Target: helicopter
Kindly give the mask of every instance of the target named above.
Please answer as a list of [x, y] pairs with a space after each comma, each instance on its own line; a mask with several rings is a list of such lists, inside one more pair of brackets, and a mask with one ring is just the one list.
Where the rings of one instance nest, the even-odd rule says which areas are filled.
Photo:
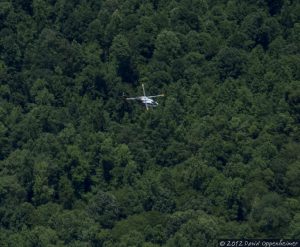
[[143, 83], [142, 85], [143, 93], [145, 95], [137, 97], [124, 98], [127, 100], [135, 100], [139, 101], [143, 104], [145, 105], [147, 111], [149, 108], [150, 107], [157, 107], [159, 103], [152, 99], [154, 98], [161, 97], [162, 97], [165, 95], [163, 94], [151, 96], [146, 96], [144, 85]]

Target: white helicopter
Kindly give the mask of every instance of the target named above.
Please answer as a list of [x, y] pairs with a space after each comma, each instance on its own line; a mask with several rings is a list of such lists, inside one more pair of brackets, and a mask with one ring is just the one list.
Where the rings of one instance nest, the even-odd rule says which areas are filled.
[[151, 96], [146, 96], [144, 86], [144, 84], [142, 84], [143, 92], [144, 96], [135, 97], [127, 98], [125, 99], [128, 100], [137, 100], [141, 102], [143, 104], [144, 104], [147, 110], [150, 108], [148, 107], [154, 107], [158, 106], [158, 103], [152, 99], [158, 97], [162, 97], [165, 95], [163, 94]]

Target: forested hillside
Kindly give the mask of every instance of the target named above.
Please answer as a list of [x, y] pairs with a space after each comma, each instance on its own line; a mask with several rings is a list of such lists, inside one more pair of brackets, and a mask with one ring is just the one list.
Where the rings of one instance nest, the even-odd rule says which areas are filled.
[[[8, 247], [65, 246], [85, 247], [89, 246], [122, 247], [126, 246], [213, 247], [219, 238], [281, 238], [300, 239], [300, 6], [299, 0], [75, 0], [1, 0], [0, 5], [0, 246]], [[165, 93], [166, 97], [158, 99], [159, 106], [148, 111], [136, 102], [126, 102], [121, 95], [137, 96], [142, 94], [142, 82], [149, 94]]]

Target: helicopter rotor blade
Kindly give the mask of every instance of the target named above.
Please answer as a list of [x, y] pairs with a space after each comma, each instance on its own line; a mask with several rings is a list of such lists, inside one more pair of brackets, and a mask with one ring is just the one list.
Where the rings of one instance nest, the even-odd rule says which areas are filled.
[[144, 96], [146, 97], [145, 91], [144, 84], [142, 84], [143, 92]]
[[163, 94], [159, 94], [161, 95], [148, 96], [146, 97], [151, 98], [162, 97], [166, 96]]
[[133, 97], [131, 98], [124, 98], [127, 100], [140, 100], [140, 97]]

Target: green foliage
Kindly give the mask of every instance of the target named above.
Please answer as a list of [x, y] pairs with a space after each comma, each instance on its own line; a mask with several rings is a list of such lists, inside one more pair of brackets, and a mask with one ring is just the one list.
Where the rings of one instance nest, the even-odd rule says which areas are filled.
[[[215, 246], [218, 232], [218, 227], [217, 223], [214, 218], [210, 217], [206, 215], [202, 215], [200, 214], [197, 218], [189, 220], [189, 221], [181, 226], [179, 231], [175, 234], [173, 238], [171, 238], [167, 244], [167, 246], [181, 246], [177, 244], [182, 244], [182, 246]], [[179, 243], [175, 243], [178, 241]]]
[[116, 220], [118, 219], [119, 209], [115, 197], [107, 193], [100, 191], [90, 199], [88, 207], [88, 212], [93, 219], [104, 227], [106, 227], [111, 228]]
[[[7, 0], [0, 3], [0, 246], [13, 246], [215, 246], [218, 238], [299, 238], [300, 188], [299, 138], [300, 106], [300, 6], [298, 1], [276, 0], [257, 1], [153, 0], [54, 1], [46, 0]], [[145, 83], [147, 95], [165, 93], [165, 98], [157, 98], [158, 107], [146, 111], [133, 101], [125, 101], [121, 96], [138, 96], [142, 94], [141, 83]]]
[[162, 61], [168, 64], [170, 64], [172, 60], [173, 60], [179, 56], [180, 52], [180, 42], [175, 33], [171, 31], [162, 31], [161, 33], [157, 35], [157, 38], [155, 44], [155, 50], [154, 55], [158, 61]]
[[150, 212], [145, 212], [141, 214], [136, 214], [118, 222], [112, 231], [112, 235], [115, 239], [119, 239], [123, 237], [121, 236], [126, 236], [129, 228], [136, 232], [141, 232], [145, 234], [149, 240], [156, 241], [158, 240], [155, 240], [159, 235], [164, 233], [158, 230], [160, 226], [165, 224], [166, 220], [166, 219], [165, 215], [156, 211], [148, 211]]
[[254, 225], [260, 229], [265, 235], [270, 236], [276, 236], [276, 234], [282, 234], [282, 232], [285, 228], [286, 224], [290, 221], [290, 212], [283, 206], [283, 202], [282, 198], [278, 195], [274, 193], [269, 193], [264, 196], [260, 199], [255, 200], [252, 210], [250, 214], [250, 220], [253, 220]]

